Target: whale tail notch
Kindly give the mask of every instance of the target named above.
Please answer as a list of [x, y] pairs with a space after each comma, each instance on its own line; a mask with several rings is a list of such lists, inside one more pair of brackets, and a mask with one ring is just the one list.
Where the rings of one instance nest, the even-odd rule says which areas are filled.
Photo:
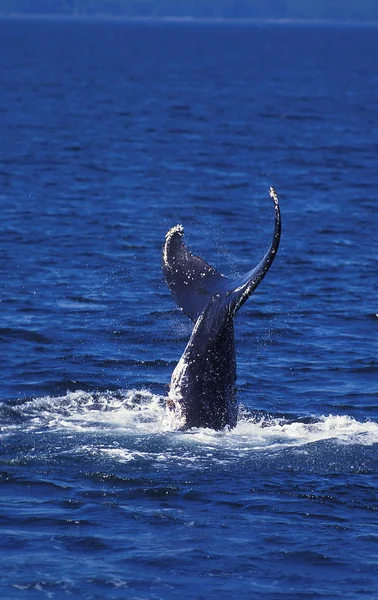
[[220, 297], [229, 314], [233, 316], [250, 296], [262, 280], [272, 264], [278, 249], [281, 233], [281, 220], [278, 196], [272, 186], [269, 192], [274, 204], [275, 212], [275, 223], [273, 239], [268, 250], [255, 268], [235, 279], [223, 275], [199, 257], [192, 254], [183, 243], [183, 227], [179, 224], [168, 231], [163, 249], [163, 270], [166, 281], [178, 305], [193, 321], [197, 320], [212, 299]]

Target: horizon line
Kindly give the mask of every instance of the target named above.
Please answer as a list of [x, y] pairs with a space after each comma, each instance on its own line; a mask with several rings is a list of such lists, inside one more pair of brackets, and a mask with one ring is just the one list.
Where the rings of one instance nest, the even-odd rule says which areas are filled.
[[274, 17], [209, 17], [175, 16], [170, 15], [162, 16], [147, 16], [113, 15], [109, 13], [80, 14], [68, 13], [36, 13], [0, 12], [0, 19], [19, 20], [23, 19], [28, 20], [60, 20], [79, 21], [140, 22], [203, 23], [274, 24], [298, 24], [333, 25], [378, 26], [378, 20], [360, 19], [330, 19], [322, 18]]

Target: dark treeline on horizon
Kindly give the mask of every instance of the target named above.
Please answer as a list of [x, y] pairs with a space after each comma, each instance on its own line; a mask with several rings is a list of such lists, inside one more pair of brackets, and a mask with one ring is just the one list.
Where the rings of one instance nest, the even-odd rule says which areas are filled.
[[0, 14], [38, 14], [83, 16], [100, 15], [135, 17], [158, 17], [231, 18], [312, 19], [361, 20], [378, 20], [378, 0], [0, 0]]

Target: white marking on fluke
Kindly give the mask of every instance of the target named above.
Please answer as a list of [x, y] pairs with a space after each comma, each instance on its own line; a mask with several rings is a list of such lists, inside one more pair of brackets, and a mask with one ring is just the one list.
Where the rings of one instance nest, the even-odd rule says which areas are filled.
[[172, 238], [175, 234], [177, 234], [182, 238], [184, 233], [184, 229], [182, 225], [181, 224], [177, 224], [177, 225], [171, 228], [167, 233], [165, 237], [166, 242], [164, 246], [163, 253], [163, 261], [166, 267], [170, 268], [168, 254], [168, 250], [170, 242]]

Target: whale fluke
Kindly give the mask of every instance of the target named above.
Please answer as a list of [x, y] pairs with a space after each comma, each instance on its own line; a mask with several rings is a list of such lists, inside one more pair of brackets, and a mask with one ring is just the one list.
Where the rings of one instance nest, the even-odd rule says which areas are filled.
[[228, 280], [222, 274], [205, 262], [202, 258], [192, 255], [183, 242], [184, 229], [180, 224], [168, 230], [163, 251], [163, 271], [167, 284], [179, 307], [195, 322], [210, 300], [213, 294], [222, 289]]
[[235, 426], [237, 417], [236, 386], [236, 366], [234, 342], [233, 317], [263, 279], [270, 267], [277, 253], [281, 234], [281, 222], [279, 202], [275, 189], [270, 187], [270, 195], [274, 203], [275, 213], [275, 223], [273, 239], [268, 250], [256, 267], [236, 279], [225, 276], [208, 264], [201, 258], [190, 253], [183, 242], [183, 227], [179, 224], [168, 231], [163, 249], [163, 269], [166, 281], [178, 305], [195, 323], [192, 334], [182, 357], [173, 372], [167, 404], [167, 411], [175, 427], [184, 429], [191, 427], [210, 427], [216, 429]]
[[274, 188], [270, 186], [270, 196], [274, 202], [275, 214], [275, 223], [273, 239], [271, 243], [270, 247], [264, 256], [257, 265], [256, 267], [239, 278], [230, 282], [229, 289], [231, 298], [230, 309], [234, 315], [250, 296], [260, 283], [268, 271], [276, 255], [279, 246], [281, 234], [281, 217], [278, 197]]

